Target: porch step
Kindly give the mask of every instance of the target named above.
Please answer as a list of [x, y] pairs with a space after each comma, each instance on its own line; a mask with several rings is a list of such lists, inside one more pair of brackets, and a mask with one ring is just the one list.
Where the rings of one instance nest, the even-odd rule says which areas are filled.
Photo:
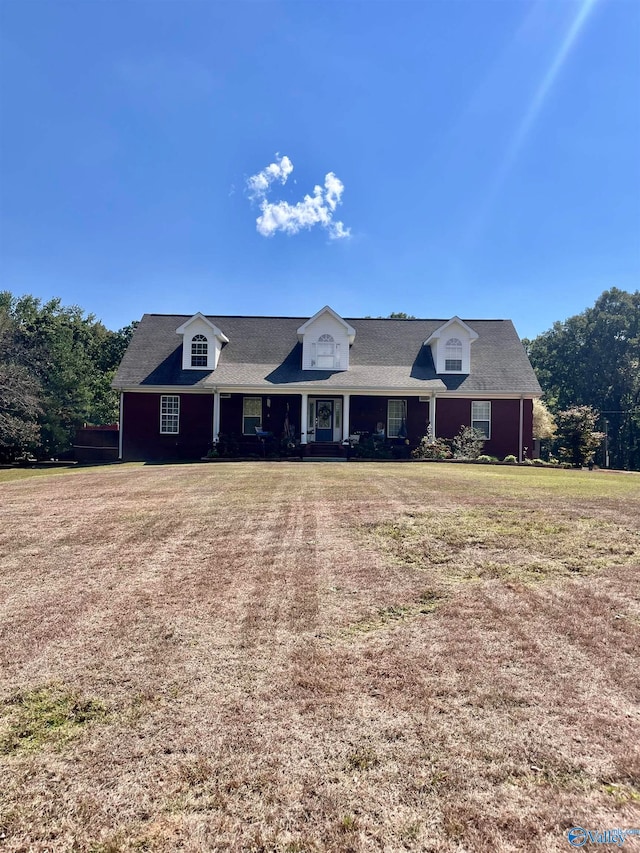
[[346, 457], [318, 456], [306, 456], [301, 460], [304, 462], [342, 462], [346, 463], [348, 461]]
[[345, 455], [340, 442], [314, 442], [307, 445], [305, 457], [316, 458], [322, 457], [341, 458]]

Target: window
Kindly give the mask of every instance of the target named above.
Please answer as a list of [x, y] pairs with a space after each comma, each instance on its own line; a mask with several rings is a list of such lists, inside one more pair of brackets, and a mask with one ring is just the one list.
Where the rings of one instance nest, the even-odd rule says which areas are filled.
[[471, 424], [472, 428], [477, 430], [484, 435], [486, 439], [490, 439], [491, 425], [491, 403], [488, 401], [472, 401]]
[[449, 371], [458, 372], [462, 371], [462, 356], [463, 358], [462, 342], [456, 338], [451, 338], [446, 342], [445, 349], [445, 371]]
[[387, 429], [387, 437], [391, 438], [406, 437], [406, 400], [388, 400], [388, 406]]
[[191, 345], [191, 367], [208, 367], [208, 342], [206, 337], [202, 334], [198, 334], [193, 337]]
[[256, 431], [256, 427], [260, 427], [262, 422], [262, 398], [246, 397], [243, 400], [243, 435], [255, 435]]
[[175, 434], [179, 433], [179, 419], [180, 399], [178, 395], [162, 395], [160, 409], [160, 433], [169, 434]]
[[324, 334], [319, 337], [316, 351], [317, 355], [316, 359], [318, 368], [331, 369], [335, 367], [335, 345], [334, 338], [328, 334]]

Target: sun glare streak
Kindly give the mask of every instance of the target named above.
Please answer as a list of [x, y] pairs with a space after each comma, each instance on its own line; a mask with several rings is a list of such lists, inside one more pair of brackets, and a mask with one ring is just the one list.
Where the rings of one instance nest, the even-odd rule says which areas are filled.
[[470, 241], [475, 242], [484, 228], [492, 207], [528, 136], [568, 56], [587, 20], [599, 0], [582, 0], [577, 12], [552, 61], [533, 97], [508, 147], [506, 153], [474, 224], [471, 229]]
[[543, 106], [544, 102], [552, 87], [569, 53], [597, 0], [583, 0], [578, 12], [569, 29], [551, 65], [538, 88], [524, 117], [519, 126], [509, 147], [503, 167], [505, 173], [511, 167]]

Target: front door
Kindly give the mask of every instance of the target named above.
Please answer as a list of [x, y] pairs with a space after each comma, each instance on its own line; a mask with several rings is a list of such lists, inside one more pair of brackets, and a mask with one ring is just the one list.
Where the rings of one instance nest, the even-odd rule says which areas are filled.
[[317, 400], [315, 414], [315, 440], [318, 442], [329, 442], [333, 441], [334, 400]]

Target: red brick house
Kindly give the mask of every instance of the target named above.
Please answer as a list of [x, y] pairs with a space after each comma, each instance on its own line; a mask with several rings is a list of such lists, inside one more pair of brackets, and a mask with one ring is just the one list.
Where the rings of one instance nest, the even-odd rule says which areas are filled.
[[243, 450], [256, 452], [260, 446], [259, 433], [291, 437], [303, 454], [339, 455], [351, 436], [382, 435], [387, 446], [415, 447], [430, 423], [432, 437], [452, 438], [464, 424], [483, 430], [487, 438], [484, 452], [501, 458], [510, 453], [520, 459], [532, 453], [532, 402], [542, 391], [513, 325], [510, 320], [344, 319], [328, 306], [310, 318], [145, 314], [136, 330], [112, 384], [121, 394], [119, 457], [125, 460], [169, 460], [201, 458], [222, 435], [233, 436]]

